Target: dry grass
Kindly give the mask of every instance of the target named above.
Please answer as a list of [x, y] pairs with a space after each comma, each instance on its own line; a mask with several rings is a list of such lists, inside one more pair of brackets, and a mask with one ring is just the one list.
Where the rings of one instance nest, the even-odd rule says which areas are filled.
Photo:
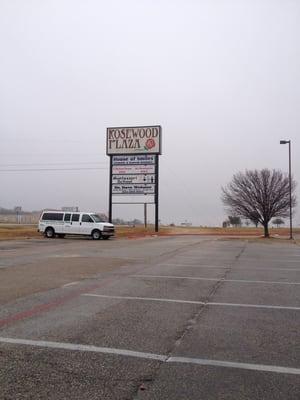
[[1, 224], [0, 227], [0, 240], [5, 240], [21, 238], [33, 238], [40, 237], [40, 235], [37, 231], [37, 226], [17, 225], [9, 225]]
[[[167, 228], [162, 228], [162, 232], [166, 231], [169, 234], [175, 234], [194, 235], [205, 235], [228, 236], [243, 236], [258, 237], [263, 236], [264, 232], [262, 227], [258, 228], [252, 227], [224, 228], [218, 227], [191, 227], [187, 228], [181, 227], [165, 227]], [[269, 232], [271, 236], [289, 236], [289, 228], [270, 228]], [[300, 229], [294, 229], [295, 234], [300, 234]]]
[[[173, 227], [161, 226], [158, 235], [162, 236], [173, 235], [210, 235], [232, 237], [261, 237], [263, 234], [263, 228], [249, 228], [245, 227], [239, 228], [229, 228], [207, 227], [203, 228], [199, 227]], [[37, 226], [33, 225], [31, 226], [27, 225], [10, 225], [0, 224], [0, 240], [6, 240], [22, 238], [37, 238], [41, 237], [41, 234], [37, 232]], [[123, 226], [116, 226], [116, 236], [119, 238], [134, 238], [143, 237], [151, 235], [157, 235], [154, 230], [154, 226], [150, 226], [146, 229], [142, 226], [133, 227]], [[289, 235], [289, 228], [271, 228], [270, 231], [271, 236], [287, 238]], [[300, 228], [294, 229], [294, 233], [300, 235]]]

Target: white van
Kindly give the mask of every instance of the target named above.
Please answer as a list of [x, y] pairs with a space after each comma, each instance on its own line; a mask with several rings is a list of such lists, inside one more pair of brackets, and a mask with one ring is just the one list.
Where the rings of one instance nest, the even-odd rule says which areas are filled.
[[103, 239], [108, 239], [112, 236], [114, 236], [114, 225], [110, 223], [102, 221], [97, 214], [88, 212], [75, 212], [51, 211], [45, 210], [41, 215], [38, 227], [38, 231], [44, 234], [45, 237], [50, 238], [57, 236], [63, 238], [66, 234], [75, 235], [86, 235], [91, 236], [94, 240]]

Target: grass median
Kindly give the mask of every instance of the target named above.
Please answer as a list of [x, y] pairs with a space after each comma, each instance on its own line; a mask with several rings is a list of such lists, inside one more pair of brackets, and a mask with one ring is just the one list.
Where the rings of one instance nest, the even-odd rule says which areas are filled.
[[[154, 226], [151, 225], [147, 228], [140, 226], [131, 227], [129, 226], [116, 226], [116, 238], [135, 238], [158, 235], [161, 236], [186, 235], [208, 235], [232, 237], [262, 237], [263, 233], [263, 228], [247, 227], [230, 228], [208, 227], [179, 227], [161, 226], [158, 233], [155, 232]], [[0, 224], [0, 240], [28, 239], [37, 238], [42, 238], [43, 236], [39, 233], [36, 225], [18, 225]], [[271, 237], [288, 238], [289, 236], [289, 228], [270, 228]], [[300, 236], [300, 229], [298, 228], [294, 230], [295, 236]]]

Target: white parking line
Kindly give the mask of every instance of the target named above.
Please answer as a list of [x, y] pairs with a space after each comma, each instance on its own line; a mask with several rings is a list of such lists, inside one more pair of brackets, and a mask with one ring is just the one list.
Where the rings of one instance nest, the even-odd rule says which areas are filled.
[[22, 345], [62, 350], [89, 352], [139, 358], [144, 359], [149, 359], [167, 363], [183, 363], [207, 366], [211, 366], [227, 368], [233, 368], [258, 371], [286, 374], [300, 375], [300, 368], [294, 368], [281, 366], [235, 362], [194, 358], [176, 356], [172, 357], [165, 355], [135, 351], [124, 349], [101, 347], [90, 345], [85, 345], [68, 343], [45, 341], [32, 340], [0, 337], [0, 343], [18, 345]]
[[[179, 259], [196, 260], [194, 261], [208, 260], [212, 258], [218, 259], [223, 261], [232, 262], [235, 260], [231, 258], [227, 259], [223, 257], [216, 257], [216, 255], [215, 254], [211, 254], [203, 257], [199, 256], [200, 257], [182, 256], [178, 256], [175, 258]], [[265, 262], [269, 262], [267, 261], [273, 262], [274, 260], [277, 262], [291, 262], [295, 263], [296, 262], [300, 262], [299, 258], [300, 258], [298, 255], [294, 256], [288, 255], [285, 259], [281, 258], [277, 258], [273, 256], [271, 257], [263, 257], [259, 259], [260, 261]], [[253, 262], [251, 261], [257, 262], [259, 258], [255, 257], [247, 257], [243, 256], [242, 258], [241, 256], [241, 261], [248, 261]]]
[[290, 257], [285, 258], [287, 259], [277, 259], [275, 256], [271, 258], [256, 259], [258, 258], [241, 258], [240, 260], [244, 262], [244, 261], [249, 262], [258, 262], [256, 261], [263, 262], [272, 262], [289, 263], [296, 263], [300, 264], [300, 260], [295, 260], [289, 259]]
[[227, 279], [219, 278], [221, 279], [215, 278], [196, 277], [184, 276], [178, 276], [156, 275], [131, 275], [131, 277], [138, 278], [149, 278], [158, 279], [162, 278], [169, 279], [182, 279], [193, 280], [214, 281], [223, 282], [244, 283], [265, 284], [274, 284], [293, 285], [300, 285], [300, 282], [269, 281], [251, 280], [241, 280]]
[[71, 282], [63, 285], [62, 288], [67, 288], [65, 287], [73, 286], [79, 283], [78, 281], [73, 281], [75, 282]]
[[[174, 264], [167, 263], [163, 264], [158, 264], [157, 266], [161, 267], [168, 266], [176, 267], [193, 268], [204, 268], [223, 269], [228, 269], [232, 268], [229, 266], [225, 266], [205, 265], [185, 264]], [[272, 268], [264, 267], [260, 268], [244, 267], [236, 267], [235, 265], [234, 269], [235, 271], [237, 270], [242, 271], [240, 270], [249, 271], [262, 271], [266, 270], [275, 271], [299, 271], [300, 273], [300, 268]]]
[[41, 341], [22, 339], [8, 338], [0, 337], [0, 343], [17, 344], [49, 348], [69, 350], [77, 351], [90, 352], [94, 352], [98, 353], [119, 355], [137, 357], [147, 359], [152, 359], [160, 361], [166, 361], [167, 357], [162, 355], [147, 353], [139, 352], [128, 350], [112, 348], [94, 346], [90, 345], [83, 345], [77, 344], [56, 342], [46, 341]]
[[300, 375], [300, 369], [296, 368], [283, 367], [277, 366], [268, 365], [254, 364], [235, 362], [231, 362], [215, 360], [200, 359], [180, 357], [170, 357], [166, 362], [179, 363], [184, 363], [201, 365], [208, 366], [225, 367], [259, 371], [280, 373], [287, 374], [293, 374]]
[[229, 269], [230, 267], [231, 266], [227, 266], [221, 265], [223, 266], [208, 265], [204, 265], [186, 264], [164, 263], [162, 264], [157, 264], [157, 266], [162, 267], [166, 266], [181, 267], [186, 267], [203, 268], [210, 268], [225, 269]]
[[209, 254], [211, 255], [202, 256], [204, 257], [198, 256], [200, 257], [194, 256], [178, 256], [175, 258], [180, 259], [185, 259], [198, 261], [205, 260], [209, 260], [212, 258], [218, 259], [222, 262], [226, 261], [229, 262], [233, 262], [234, 260], [234, 258], [229, 258], [227, 259], [221, 255], [219, 258], [216, 254]]
[[251, 308], [266, 309], [270, 309], [289, 310], [300, 311], [300, 307], [279, 306], [267, 305], [246, 304], [234, 303], [228, 303], [212, 302], [208, 302], [207, 305], [216, 306], [220, 306], [239, 307]]
[[164, 298], [152, 298], [144, 297], [126, 296], [106, 295], [94, 294], [90, 293], [86, 293], [81, 295], [82, 296], [90, 297], [114, 299], [129, 300], [139, 300], [143, 301], [164, 302], [173, 303], [190, 304], [194, 304], [208, 306], [218, 306], [241, 307], [249, 308], [268, 309], [276, 309], [287, 310], [300, 311], [300, 307], [279, 306], [267, 305], [251, 304], [229, 303], [206, 302], [187, 300], [168, 299]]
[[51, 255], [48, 257], [55, 258], [82, 258], [83, 256], [79, 254], [53, 254], [55, 255]]
[[115, 299], [132, 300], [152, 301], [157, 302], [165, 302], [176, 303], [191, 304], [206, 305], [207, 303], [199, 301], [181, 300], [172, 299], [158, 298], [139, 297], [131, 296], [121, 296], [107, 295], [103, 295], [88, 293], [86, 293], [81, 295], [82, 296], [92, 297], [105, 298]]

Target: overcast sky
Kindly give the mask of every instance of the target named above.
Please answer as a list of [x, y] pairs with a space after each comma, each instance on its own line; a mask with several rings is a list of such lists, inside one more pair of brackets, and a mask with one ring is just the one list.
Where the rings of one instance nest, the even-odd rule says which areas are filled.
[[[21, 205], [26, 210], [76, 205], [82, 209], [108, 212], [108, 161], [105, 148], [106, 126], [162, 125], [163, 146], [160, 161], [160, 219], [166, 223], [187, 221], [203, 225], [220, 225], [226, 215], [220, 200], [221, 186], [228, 183], [234, 173], [247, 169], [276, 168], [288, 171], [288, 146], [279, 146], [279, 139], [292, 139], [294, 178], [299, 182], [297, 194], [300, 200], [300, 5], [299, 0], [81, 0], [0, 0], [0, 189], [0, 206], [8, 208]], [[114, 206], [114, 217], [143, 218], [142, 206]], [[10, 171], [29, 169], [57, 169], [53, 171]], [[299, 211], [294, 222], [300, 224]], [[60, 170], [71, 168], [85, 168], [81, 170]]]

